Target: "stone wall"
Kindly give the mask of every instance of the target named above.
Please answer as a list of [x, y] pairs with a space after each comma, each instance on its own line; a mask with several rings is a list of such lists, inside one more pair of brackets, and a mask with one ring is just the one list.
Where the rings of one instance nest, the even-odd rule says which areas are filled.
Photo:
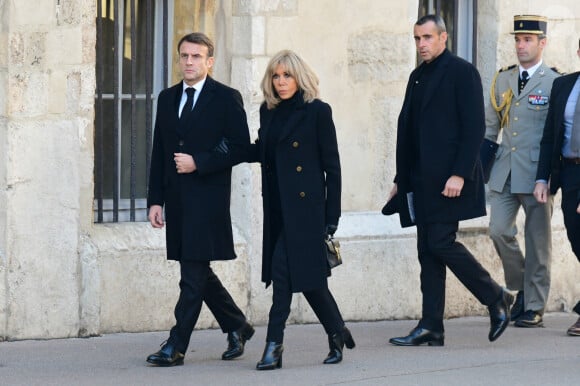
[[[95, 2], [91, 0], [38, 0], [34, 2], [0, 0], [0, 339], [52, 338], [95, 335], [109, 332], [162, 330], [171, 328], [180, 272], [176, 263], [165, 261], [164, 233], [143, 223], [93, 224], [93, 118], [95, 83]], [[387, 218], [378, 213], [391, 187], [394, 171], [395, 127], [408, 75], [416, 63], [411, 29], [416, 18], [417, 1], [401, 1], [214, 0], [205, 11], [197, 8], [177, 14], [174, 33], [188, 25], [202, 27], [216, 42], [215, 78], [242, 91], [253, 138], [259, 126], [258, 108], [262, 99], [259, 84], [269, 58], [280, 49], [291, 48], [303, 56], [320, 76], [322, 99], [332, 104], [343, 168], [343, 214], [337, 235], [343, 247], [344, 265], [335, 270], [329, 283], [347, 320], [419, 318], [421, 299], [414, 229], [400, 229], [396, 217]], [[479, 3], [478, 63], [487, 90], [495, 69], [513, 62], [512, 14], [543, 13], [550, 17], [550, 40], [545, 60], [569, 72], [580, 67], [574, 53], [580, 31], [580, 9], [575, 0], [557, 0], [545, 6], [522, 0], [507, 3], [494, 0]], [[232, 211], [236, 247], [239, 257], [235, 262], [215, 263], [214, 268], [253, 323], [266, 324], [272, 293], [260, 284], [261, 249], [261, 201], [259, 168], [255, 165], [240, 165], [234, 168]], [[568, 310], [580, 296], [580, 266], [569, 249], [558, 207], [554, 216], [554, 265], [549, 310]], [[463, 223], [459, 237], [502, 284], [502, 267], [487, 236], [487, 217]], [[446, 316], [485, 314], [486, 310], [449, 273]], [[312, 322], [316, 320], [303, 297], [295, 296], [290, 322]], [[212, 315], [204, 308], [197, 328], [217, 328]], [[176, 0], [176, 10], [188, 3]]]
[[83, 227], [88, 230], [93, 218], [89, 209], [92, 204], [92, 137], [94, 94], [95, 7], [92, 1], [67, 1], [40, 0], [35, 2], [1, 1], [2, 27], [0, 42], [0, 83], [1, 105], [0, 146], [2, 157], [0, 177], [1, 275], [0, 336], [12, 339], [78, 336], [79, 328], [79, 242]]

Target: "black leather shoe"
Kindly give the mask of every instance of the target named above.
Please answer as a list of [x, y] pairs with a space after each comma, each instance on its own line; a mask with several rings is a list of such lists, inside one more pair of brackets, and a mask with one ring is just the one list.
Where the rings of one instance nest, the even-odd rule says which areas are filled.
[[516, 296], [515, 301], [511, 309], [510, 317], [511, 321], [514, 321], [519, 318], [523, 314], [525, 310], [524, 297], [524, 292], [519, 290]]
[[508, 326], [510, 321], [510, 308], [515, 298], [503, 288], [499, 298], [494, 304], [488, 306], [490, 318], [490, 329], [488, 339], [492, 342], [499, 338]]
[[391, 338], [389, 341], [390, 344], [401, 346], [416, 346], [424, 344], [428, 344], [430, 346], [444, 346], [444, 332], [437, 332], [425, 329], [420, 327], [417, 327], [412, 330], [408, 336], [402, 337]]
[[344, 326], [341, 332], [329, 335], [328, 336], [329, 348], [330, 350], [327, 356], [323, 362], [325, 364], [334, 364], [338, 363], [342, 361], [343, 356], [342, 352], [345, 345], [349, 349], [355, 348], [355, 343], [349, 330]]
[[271, 342], [267, 342], [264, 350], [262, 358], [257, 364], [256, 369], [259, 370], [270, 370], [277, 369], [282, 367], [282, 354], [284, 349], [282, 343]]
[[543, 319], [541, 314], [537, 311], [527, 310], [515, 321], [514, 325], [518, 327], [543, 327]]
[[148, 356], [147, 362], [157, 366], [166, 367], [181, 365], [183, 365], [184, 361], [184, 354], [178, 351], [172, 343], [166, 342], [159, 351], [155, 353]]
[[244, 354], [244, 350], [245, 342], [251, 339], [255, 331], [253, 327], [249, 324], [245, 323], [243, 327], [236, 331], [228, 333], [228, 347], [226, 351], [222, 354], [222, 360], [230, 360], [239, 357]]

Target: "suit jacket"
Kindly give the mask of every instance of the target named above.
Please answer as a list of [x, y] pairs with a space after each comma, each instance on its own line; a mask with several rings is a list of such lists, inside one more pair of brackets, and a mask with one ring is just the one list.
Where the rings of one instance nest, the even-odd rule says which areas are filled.
[[[415, 194], [415, 200], [423, 199], [420, 203], [425, 211], [423, 219], [417, 212], [417, 222], [429, 223], [458, 221], [485, 215], [485, 205], [484, 188], [481, 164], [479, 158], [479, 151], [485, 129], [484, 118], [483, 93], [480, 76], [476, 68], [469, 63], [445, 50], [438, 58], [437, 70], [431, 76], [423, 96], [416, 123], [419, 127], [418, 146], [420, 153], [420, 168], [422, 175], [420, 185], [415, 187], [421, 194]], [[410, 191], [412, 167], [416, 155], [410, 151], [413, 147], [410, 143], [413, 130], [410, 123], [410, 106], [414, 84], [424, 63], [410, 74], [403, 105], [398, 121], [398, 134], [396, 155], [397, 173], [395, 179], [400, 193]], [[459, 198], [447, 198], [441, 194], [448, 179], [453, 175], [464, 177], [464, 187]]]
[[[172, 260], [226, 260], [235, 258], [230, 213], [231, 170], [233, 165], [241, 162], [241, 154], [249, 143], [249, 132], [241, 96], [239, 92], [220, 83], [208, 76], [192, 112], [185, 117], [184, 130], [178, 134], [178, 112], [183, 85], [179, 83], [161, 92], [158, 99], [148, 194], [148, 207], [155, 204], [165, 206], [167, 257]], [[192, 155], [198, 170], [188, 174], [178, 174], [174, 160], [175, 151]], [[228, 142], [229, 151], [225, 153], [214, 151], [218, 143], [225, 138]]]
[[495, 98], [499, 106], [509, 89], [514, 94], [509, 111], [509, 121], [507, 126], [502, 128], [497, 114], [490, 103], [486, 109], [486, 129], [485, 138], [497, 142], [501, 130], [502, 131], [501, 142], [496, 154], [496, 158], [491, 171], [488, 185], [491, 190], [501, 192], [511, 172], [511, 193], [531, 194], [535, 186], [535, 178], [538, 164], [542, 134], [545, 121], [551, 101], [551, 90], [553, 81], [560, 75], [543, 63], [528, 81], [522, 92], [518, 96], [519, 68], [515, 66], [498, 74], [495, 87], [495, 94], [490, 97]]
[[536, 179], [540, 179], [550, 181], [550, 190], [551, 194], [555, 194], [560, 187], [562, 182], [560, 177], [561, 165], [561, 155], [565, 131], [564, 124], [564, 113], [569, 96], [575, 83], [580, 75], [580, 71], [559, 78], [554, 81], [552, 89], [551, 101], [546, 120], [541, 141], [539, 161], [537, 170]]
[[253, 147], [253, 155], [247, 160], [261, 162], [264, 226], [263, 233], [262, 280], [267, 286], [271, 282], [272, 258], [276, 235], [272, 235], [273, 228], [270, 204], [269, 169], [266, 158], [267, 137], [273, 132], [279, 133], [274, 153], [283, 224], [292, 292], [300, 292], [327, 287], [328, 268], [323, 237], [326, 224], [338, 225], [341, 209], [341, 172], [336, 133], [330, 106], [318, 99], [306, 104], [300, 94], [287, 121], [278, 128], [271, 125], [276, 109], [268, 110], [264, 103], [260, 109], [260, 126], [257, 143]]

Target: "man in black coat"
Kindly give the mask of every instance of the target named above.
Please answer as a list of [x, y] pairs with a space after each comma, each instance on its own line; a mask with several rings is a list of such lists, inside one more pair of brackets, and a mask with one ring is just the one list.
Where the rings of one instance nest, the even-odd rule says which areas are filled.
[[446, 48], [447, 35], [444, 22], [439, 16], [428, 15], [419, 19], [414, 26], [414, 39], [423, 63], [411, 73], [398, 123], [395, 185], [390, 195], [411, 193], [417, 232], [417, 244], [419, 260], [421, 266], [422, 318], [409, 335], [390, 339], [391, 344], [405, 346], [414, 346], [426, 343], [432, 346], [444, 345], [443, 315], [444, 316], [446, 266], [450, 269], [481, 303], [488, 306], [491, 322], [488, 338], [492, 342], [501, 335], [509, 323], [509, 309], [514, 297], [499, 286], [466, 248], [455, 239], [459, 221], [485, 215], [485, 199], [481, 164], [478, 155], [485, 129], [483, 95], [480, 76], [474, 66], [450, 53]]
[[180, 261], [180, 295], [175, 310], [176, 323], [162, 349], [146, 358], [149, 363], [161, 366], [181, 365], [204, 301], [216, 318], [223, 332], [227, 333], [229, 345], [221, 358], [227, 360], [242, 356], [245, 342], [253, 336], [254, 330], [210, 267], [210, 261], [235, 259], [230, 213], [231, 167], [240, 162], [241, 149], [249, 144], [249, 131], [240, 93], [212, 79], [207, 73], [214, 62], [213, 53], [214, 47], [210, 39], [202, 33], [193, 33], [183, 37], [178, 44], [179, 61], [184, 81], [161, 92], [158, 101], [148, 195], [149, 219], [154, 228], [164, 227], [163, 210], [165, 205], [167, 259]]
[[[562, 209], [567, 235], [576, 256], [580, 262], [580, 71], [556, 79], [553, 84], [551, 102], [545, 124], [540, 147], [540, 153], [534, 195], [541, 204], [547, 202], [550, 194], [554, 195], [561, 186], [562, 190]], [[568, 335], [580, 336], [580, 318], [568, 330]], [[580, 301], [574, 306], [574, 311], [580, 314]], [[577, 55], [580, 57], [580, 40]]]

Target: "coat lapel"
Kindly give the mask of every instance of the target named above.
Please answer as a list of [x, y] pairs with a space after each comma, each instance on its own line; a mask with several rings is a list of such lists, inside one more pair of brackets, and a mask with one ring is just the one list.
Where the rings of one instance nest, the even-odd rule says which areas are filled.
[[214, 95], [215, 91], [215, 83], [211, 77], [207, 76], [205, 83], [193, 108], [192, 113], [188, 119], [194, 119], [204, 110], [206, 105], [211, 101]]
[[[196, 90], [199, 94], [192, 111], [187, 114], [188, 115], [179, 120], [178, 129], [179, 134], [183, 136], [186, 134], [186, 131], [190, 130], [198, 116], [201, 114], [207, 105], [212, 99], [214, 95], [215, 91], [215, 84], [212, 78], [211, 79], [208, 75], [202, 89], [200, 91]], [[179, 109], [179, 103], [181, 95], [180, 93], [177, 104]], [[185, 119], [182, 123], [181, 121]]]
[[[306, 104], [301, 100], [296, 103], [295, 110], [290, 114], [289, 119], [281, 126], [278, 141], [280, 142], [287, 138], [294, 130], [297, 125], [303, 120], [306, 114]], [[263, 144], [267, 143], [267, 139], [270, 134], [271, 128], [271, 122], [276, 111], [276, 109], [268, 110], [265, 106], [262, 113], [261, 129], [262, 133], [260, 139]], [[260, 155], [261, 159], [265, 159], [265, 146], [261, 146], [261, 153]]]
[[540, 86], [543, 78], [545, 77], [546, 73], [549, 70], [543, 63], [534, 73], [533, 75], [528, 81], [524, 89], [525, 91], [521, 93], [524, 94], [528, 94], [528, 95]]
[[290, 116], [286, 123], [282, 126], [278, 142], [280, 142], [287, 138], [292, 132], [296, 126], [300, 123], [305, 116], [306, 112], [305, 103], [303, 101], [298, 102], [294, 112]]
[[413, 88], [413, 84], [414, 85], [419, 73], [421, 72], [417, 69], [412, 72], [408, 82], [402, 109], [402, 113], [401, 116], [403, 120], [402, 127], [407, 127], [407, 123], [409, 122], [409, 118], [411, 111], [410, 107], [412, 98]]
[[180, 135], [179, 122], [179, 108], [183, 91], [183, 81], [173, 86], [172, 90], [173, 94], [173, 113], [169, 114], [168, 118], [166, 118], [170, 121], [166, 123], [168, 127], [174, 127], [177, 134]]
[[510, 78], [510, 85], [517, 101], [528, 97], [528, 95], [540, 85], [549, 68], [542, 64], [534, 73], [530, 79], [529, 79], [521, 93], [520, 94], [518, 90], [519, 76], [519, 67], [516, 66], [512, 71], [515, 71], [515, 75]]
[[183, 91], [183, 81], [174, 86], [174, 115], [178, 120], [179, 118], [179, 108]]
[[510, 70], [511, 71], [508, 83], [512, 91], [513, 97], [515, 100], [519, 100], [523, 97], [524, 93], [519, 94], [519, 67], [517, 66]]

